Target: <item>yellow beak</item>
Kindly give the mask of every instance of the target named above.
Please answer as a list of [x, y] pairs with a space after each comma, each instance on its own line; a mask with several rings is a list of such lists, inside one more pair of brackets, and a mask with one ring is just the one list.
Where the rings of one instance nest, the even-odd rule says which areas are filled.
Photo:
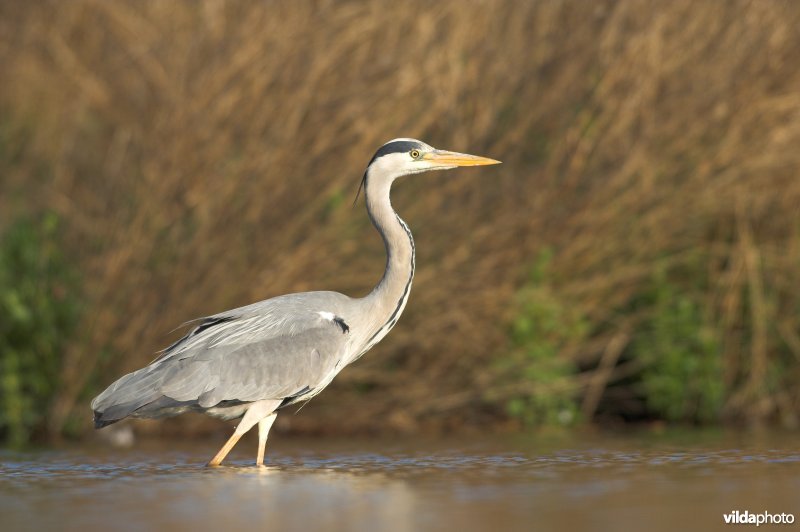
[[436, 166], [449, 167], [474, 166], [500, 164], [502, 162], [492, 159], [473, 155], [441, 150], [435, 150], [423, 155], [422, 160], [429, 162]]

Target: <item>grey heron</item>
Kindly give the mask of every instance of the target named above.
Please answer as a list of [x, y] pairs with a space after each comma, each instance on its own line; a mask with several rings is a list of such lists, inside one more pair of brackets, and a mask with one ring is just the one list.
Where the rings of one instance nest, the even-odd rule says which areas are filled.
[[373, 290], [365, 297], [354, 298], [332, 291], [307, 292], [283, 295], [200, 319], [192, 330], [164, 350], [152, 363], [117, 380], [91, 402], [96, 429], [129, 417], [152, 418], [172, 416], [188, 411], [199, 411], [224, 420], [241, 419], [230, 438], [207, 465], [219, 465], [243, 435], [258, 424], [257, 465], [262, 465], [268, 433], [280, 409], [311, 398], [321, 392], [343, 368], [359, 358], [382, 339], [394, 326], [407, 303], [415, 269], [415, 245], [409, 228], [393, 209], [390, 200], [390, 189], [396, 178], [421, 172], [500, 163], [492, 159], [436, 149], [418, 140], [402, 138], [390, 141], [379, 148], [368, 165], [358, 189], [364, 191], [368, 215], [384, 242], [387, 258], [384, 274]]

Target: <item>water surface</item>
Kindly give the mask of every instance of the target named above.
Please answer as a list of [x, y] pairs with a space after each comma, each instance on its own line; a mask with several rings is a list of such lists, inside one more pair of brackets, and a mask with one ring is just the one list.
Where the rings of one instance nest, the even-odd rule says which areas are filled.
[[664, 438], [633, 436], [624, 438], [592, 437], [544, 442], [537, 437], [434, 441], [404, 440], [298, 440], [271, 438], [267, 468], [253, 468], [254, 442], [242, 442], [225, 467], [210, 469], [201, 467], [221, 442], [139, 444], [132, 450], [77, 448], [20, 453], [0, 451], [0, 529], [5, 530], [305, 530], [454, 530], [726, 530], [722, 515], [735, 510], [754, 512], [791, 513], [800, 519], [800, 454], [797, 437], [743, 438], [727, 436]]

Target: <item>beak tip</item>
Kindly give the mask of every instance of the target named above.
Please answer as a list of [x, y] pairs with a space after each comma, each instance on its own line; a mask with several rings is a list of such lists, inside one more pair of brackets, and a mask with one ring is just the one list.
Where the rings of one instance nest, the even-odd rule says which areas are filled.
[[462, 167], [501, 164], [501, 161], [474, 155], [440, 150], [436, 150], [425, 158], [437, 165], [452, 167]]

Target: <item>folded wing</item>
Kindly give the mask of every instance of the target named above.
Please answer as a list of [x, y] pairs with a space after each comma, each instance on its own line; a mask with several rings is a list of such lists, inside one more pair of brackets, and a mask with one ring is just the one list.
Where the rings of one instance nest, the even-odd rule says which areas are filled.
[[189, 409], [208, 409], [220, 404], [244, 403], [264, 399], [282, 400], [309, 394], [320, 384], [325, 385], [338, 366], [350, 331], [328, 317], [332, 313], [281, 305], [271, 309], [264, 304], [257, 312], [243, 312], [218, 315], [203, 319], [195, 329], [169, 347], [150, 365], [122, 377], [92, 401], [96, 425], [103, 426], [131, 415], [150, 417], [175, 413]]

